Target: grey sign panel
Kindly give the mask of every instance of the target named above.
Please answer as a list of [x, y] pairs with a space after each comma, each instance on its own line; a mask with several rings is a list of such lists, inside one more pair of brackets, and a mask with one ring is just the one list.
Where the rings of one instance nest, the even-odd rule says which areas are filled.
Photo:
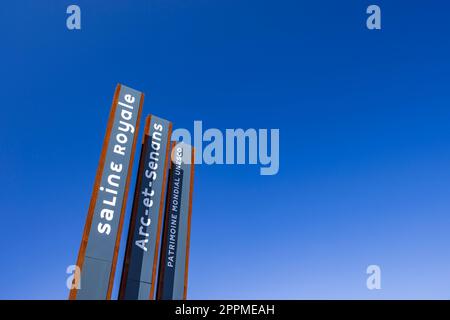
[[129, 232], [119, 295], [119, 299], [153, 299], [156, 274], [156, 268], [159, 252], [159, 243], [162, 221], [162, 215], [166, 189], [166, 178], [170, 144], [171, 125], [169, 121], [153, 116], [148, 116], [146, 123], [146, 129], [139, 166]]
[[81, 269], [80, 289], [70, 298], [83, 299], [108, 299], [111, 293], [118, 248], [130, 176], [132, 168], [132, 163], [143, 97], [142, 93], [131, 88], [119, 85], [114, 99], [101, 159], [94, 189], [87, 225], [91, 225], [85, 232], [81, 246], [78, 264]]
[[172, 153], [172, 160], [169, 178], [169, 183], [164, 222], [164, 229], [162, 241], [157, 298], [163, 300], [179, 300], [186, 299], [186, 293], [188, 270], [188, 263], [190, 232], [190, 224], [192, 200], [193, 174], [193, 151], [192, 147], [182, 143], [174, 145]]

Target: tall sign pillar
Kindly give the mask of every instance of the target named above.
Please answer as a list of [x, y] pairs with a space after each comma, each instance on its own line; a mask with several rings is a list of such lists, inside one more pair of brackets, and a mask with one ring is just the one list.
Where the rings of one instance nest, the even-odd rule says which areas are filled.
[[161, 230], [167, 183], [166, 185], [170, 148], [170, 142], [172, 127], [171, 122], [149, 114], [146, 120], [140, 159], [128, 236], [119, 294], [119, 299], [134, 300], [141, 300], [154, 299], [157, 264], [159, 255]]
[[194, 149], [185, 143], [172, 143], [171, 164], [169, 175], [168, 190], [166, 201], [165, 218], [162, 239], [160, 265], [158, 279], [157, 300], [184, 300], [187, 296], [188, 271], [190, 240], [194, 168]]
[[118, 84], [115, 92], [94, 185], [77, 261], [77, 265], [81, 272], [78, 289], [71, 289], [69, 299], [94, 299], [98, 300], [110, 299], [112, 290], [127, 197], [138, 131], [141, 112], [144, 98], [142, 93], [126, 86]]

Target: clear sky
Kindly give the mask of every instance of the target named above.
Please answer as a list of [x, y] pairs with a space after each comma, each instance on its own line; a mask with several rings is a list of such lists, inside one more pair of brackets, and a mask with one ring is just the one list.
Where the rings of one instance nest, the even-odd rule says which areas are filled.
[[[242, 298], [332, 299], [450, 298], [450, 89], [449, 3], [442, 1], [347, 1], [165, 0], [131, 1], [51, 1], [17, 0], [0, 4], [0, 98], [2, 109], [0, 132], [0, 253], [0, 298], [67, 299], [66, 266], [75, 264], [115, 85], [120, 82], [146, 93], [143, 115], [151, 113], [173, 121], [175, 127], [193, 128], [193, 120], [202, 120], [204, 128], [280, 128], [280, 172], [274, 176], [260, 176], [258, 166], [196, 166], [188, 297], [193, 299]], [[382, 10], [382, 31], [370, 31], [365, 27], [367, 5], [378, 4]], [[66, 27], [66, 7], [78, 3], [82, 13], [82, 30], [70, 32]], [[382, 290], [369, 291], [366, 287], [366, 268], [373, 263], [381, 267]]]

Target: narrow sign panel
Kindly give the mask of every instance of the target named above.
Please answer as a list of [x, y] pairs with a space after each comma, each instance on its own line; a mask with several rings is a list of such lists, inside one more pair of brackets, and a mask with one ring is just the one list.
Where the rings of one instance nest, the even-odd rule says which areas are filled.
[[144, 97], [142, 93], [131, 88], [119, 84], [116, 89], [111, 109], [101, 155], [82, 239], [77, 264], [81, 271], [79, 282], [80, 289], [71, 289], [69, 299], [110, 299], [111, 295], [118, 252], [129, 183], [132, 170], [132, 166], [141, 111]]
[[160, 242], [160, 238], [166, 190], [166, 178], [170, 147], [170, 141], [172, 125], [169, 121], [150, 115], [146, 120], [137, 180], [130, 223], [119, 295], [119, 299], [134, 300], [141, 300], [154, 299], [154, 293]]
[[169, 181], [162, 240], [160, 266], [158, 278], [157, 300], [181, 300], [186, 299], [187, 295], [188, 266], [189, 260], [190, 233], [193, 189], [194, 163], [194, 148], [183, 143], [173, 143], [171, 155], [171, 166], [169, 174]]

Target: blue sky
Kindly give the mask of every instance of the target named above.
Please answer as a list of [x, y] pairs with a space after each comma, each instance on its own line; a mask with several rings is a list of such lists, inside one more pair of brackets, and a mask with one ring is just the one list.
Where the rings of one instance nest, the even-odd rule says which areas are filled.
[[[145, 92], [144, 115], [152, 113], [173, 121], [175, 127], [193, 128], [193, 120], [202, 120], [204, 128], [280, 128], [280, 172], [274, 176], [260, 176], [258, 166], [196, 166], [188, 298], [198, 299], [240, 298], [334, 299], [450, 298], [450, 212], [450, 95], [449, 91], [450, 55], [448, 12], [450, 5], [440, 1], [334, 1], [164, 0], [142, 1], [19, 1], [2, 2], [0, 13], [0, 98], [3, 114], [0, 136], [1, 185], [0, 190], [0, 272], [1, 298], [67, 299], [65, 267], [75, 263], [115, 85], [119, 82]], [[369, 4], [379, 4], [382, 10], [382, 31], [370, 31], [365, 27], [366, 9]], [[366, 288], [366, 267], [372, 263], [382, 267], [382, 290], [371, 291]], [[82, 13], [82, 31], [69, 31], [66, 27], [66, 7], [78, 3]]]

